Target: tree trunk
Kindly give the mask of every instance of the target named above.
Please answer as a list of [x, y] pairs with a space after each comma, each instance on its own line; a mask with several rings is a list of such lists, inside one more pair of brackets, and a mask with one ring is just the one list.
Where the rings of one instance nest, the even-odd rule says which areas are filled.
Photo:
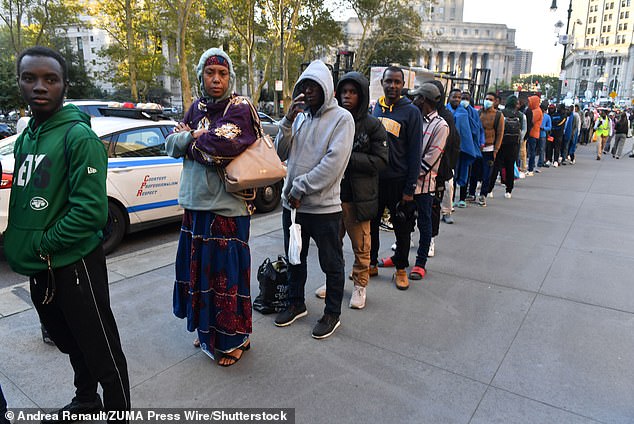
[[131, 97], [134, 102], [138, 102], [137, 75], [136, 60], [134, 52], [134, 37], [132, 21], [132, 11], [131, 0], [125, 0], [125, 16], [126, 38], [126, 43], [128, 60]]
[[187, 61], [186, 46], [186, 37], [187, 25], [193, 1], [194, 0], [186, 0], [185, 2], [180, 4], [178, 14], [179, 12], [178, 21], [179, 23], [177, 41], [178, 45], [178, 54], [180, 74], [181, 84], [181, 93], [182, 97], [183, 111], [187, 111], [192, 103], [192, 93]]

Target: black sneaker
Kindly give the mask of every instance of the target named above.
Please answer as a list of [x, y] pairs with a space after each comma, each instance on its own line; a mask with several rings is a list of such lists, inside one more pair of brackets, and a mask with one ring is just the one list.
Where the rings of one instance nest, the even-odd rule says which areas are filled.
[[276, 326], [281, 327], [287, 326], [291, 324], [301, 317], [307, 316], [307, 312], [305, 304], [300, 305], [292, 305], [287, 309], [279, 313], [276, 317], [274, 322]]
[[67, 405], [55, 412], [58, 418], [57, 420], [49, 420], [45, 419], [41, 420], [41, 424], [68, 423], [79, 422], [79, 420], [64, 420], [62, 414], [66, 411], [72, 414], [95, 414], [101, 411], [103, 407], [101, 399], [97, 394], [95, 400], [87, 402], [79, 401], [74, 399]]
[[328, 337], [333, 334], [336, 329], [340, 326], [340, 322], [339, 317], [334, 315], [328, 314], [324, 314], [315, 326], [312, 333], [312, 337], [318, 339], [323, 339]]

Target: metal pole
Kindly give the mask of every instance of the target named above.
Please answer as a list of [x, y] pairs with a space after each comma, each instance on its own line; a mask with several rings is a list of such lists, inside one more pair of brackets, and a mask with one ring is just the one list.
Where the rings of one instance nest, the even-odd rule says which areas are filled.
[[[565, 34], [567, 35], [569, 30], [572, 10], [572, 0], [570, 0], [568, 11], [567, 19], [566, 32]], [[567, 48], [567, 47], [569, 40], [568, 41], [565, 45], [564, 43], [564, 48], [561, 63], [561, 67], [560, 67], [562, 71], [565, 70], [565, 59]], [[563, 81], [561, 81], [559, 85], [559, 91], [557, 101], [558, 103], [560, 100], [563, 88]]]

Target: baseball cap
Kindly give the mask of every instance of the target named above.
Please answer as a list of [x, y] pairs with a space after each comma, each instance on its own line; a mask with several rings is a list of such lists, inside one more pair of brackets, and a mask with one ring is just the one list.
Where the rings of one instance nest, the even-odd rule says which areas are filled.
[[415, 96], [419, 95], [424, 97], [429, 100], [436, 102], [440, 99], [441, 94], [438, 88], [433, 83], [429, 82], [424, 82], [424, 83], [408, 92], [408, 96]]

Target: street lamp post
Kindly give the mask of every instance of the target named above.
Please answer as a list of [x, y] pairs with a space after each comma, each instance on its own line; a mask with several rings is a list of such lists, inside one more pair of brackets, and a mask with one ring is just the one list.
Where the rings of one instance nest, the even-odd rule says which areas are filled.
[[[568, 34], [570, 25], [570, 21], [572, 12], [572, 4], [573, 0], [570, 0], [569, 5], [569, 9], [568, 7], [567, 14], [566, 35]], [[567, 39], [565, 44], [564, 42], [564, 48], [561, 63], [561, 70], [564, 71], [565, 69], [565, 59], [568, 42]], [[557, 10], [557, 0], [553, 0], [550, 9], [554, 11]], [[559, 88], [557, 102], [561, 97], [563, 83], [560, 83]]]

